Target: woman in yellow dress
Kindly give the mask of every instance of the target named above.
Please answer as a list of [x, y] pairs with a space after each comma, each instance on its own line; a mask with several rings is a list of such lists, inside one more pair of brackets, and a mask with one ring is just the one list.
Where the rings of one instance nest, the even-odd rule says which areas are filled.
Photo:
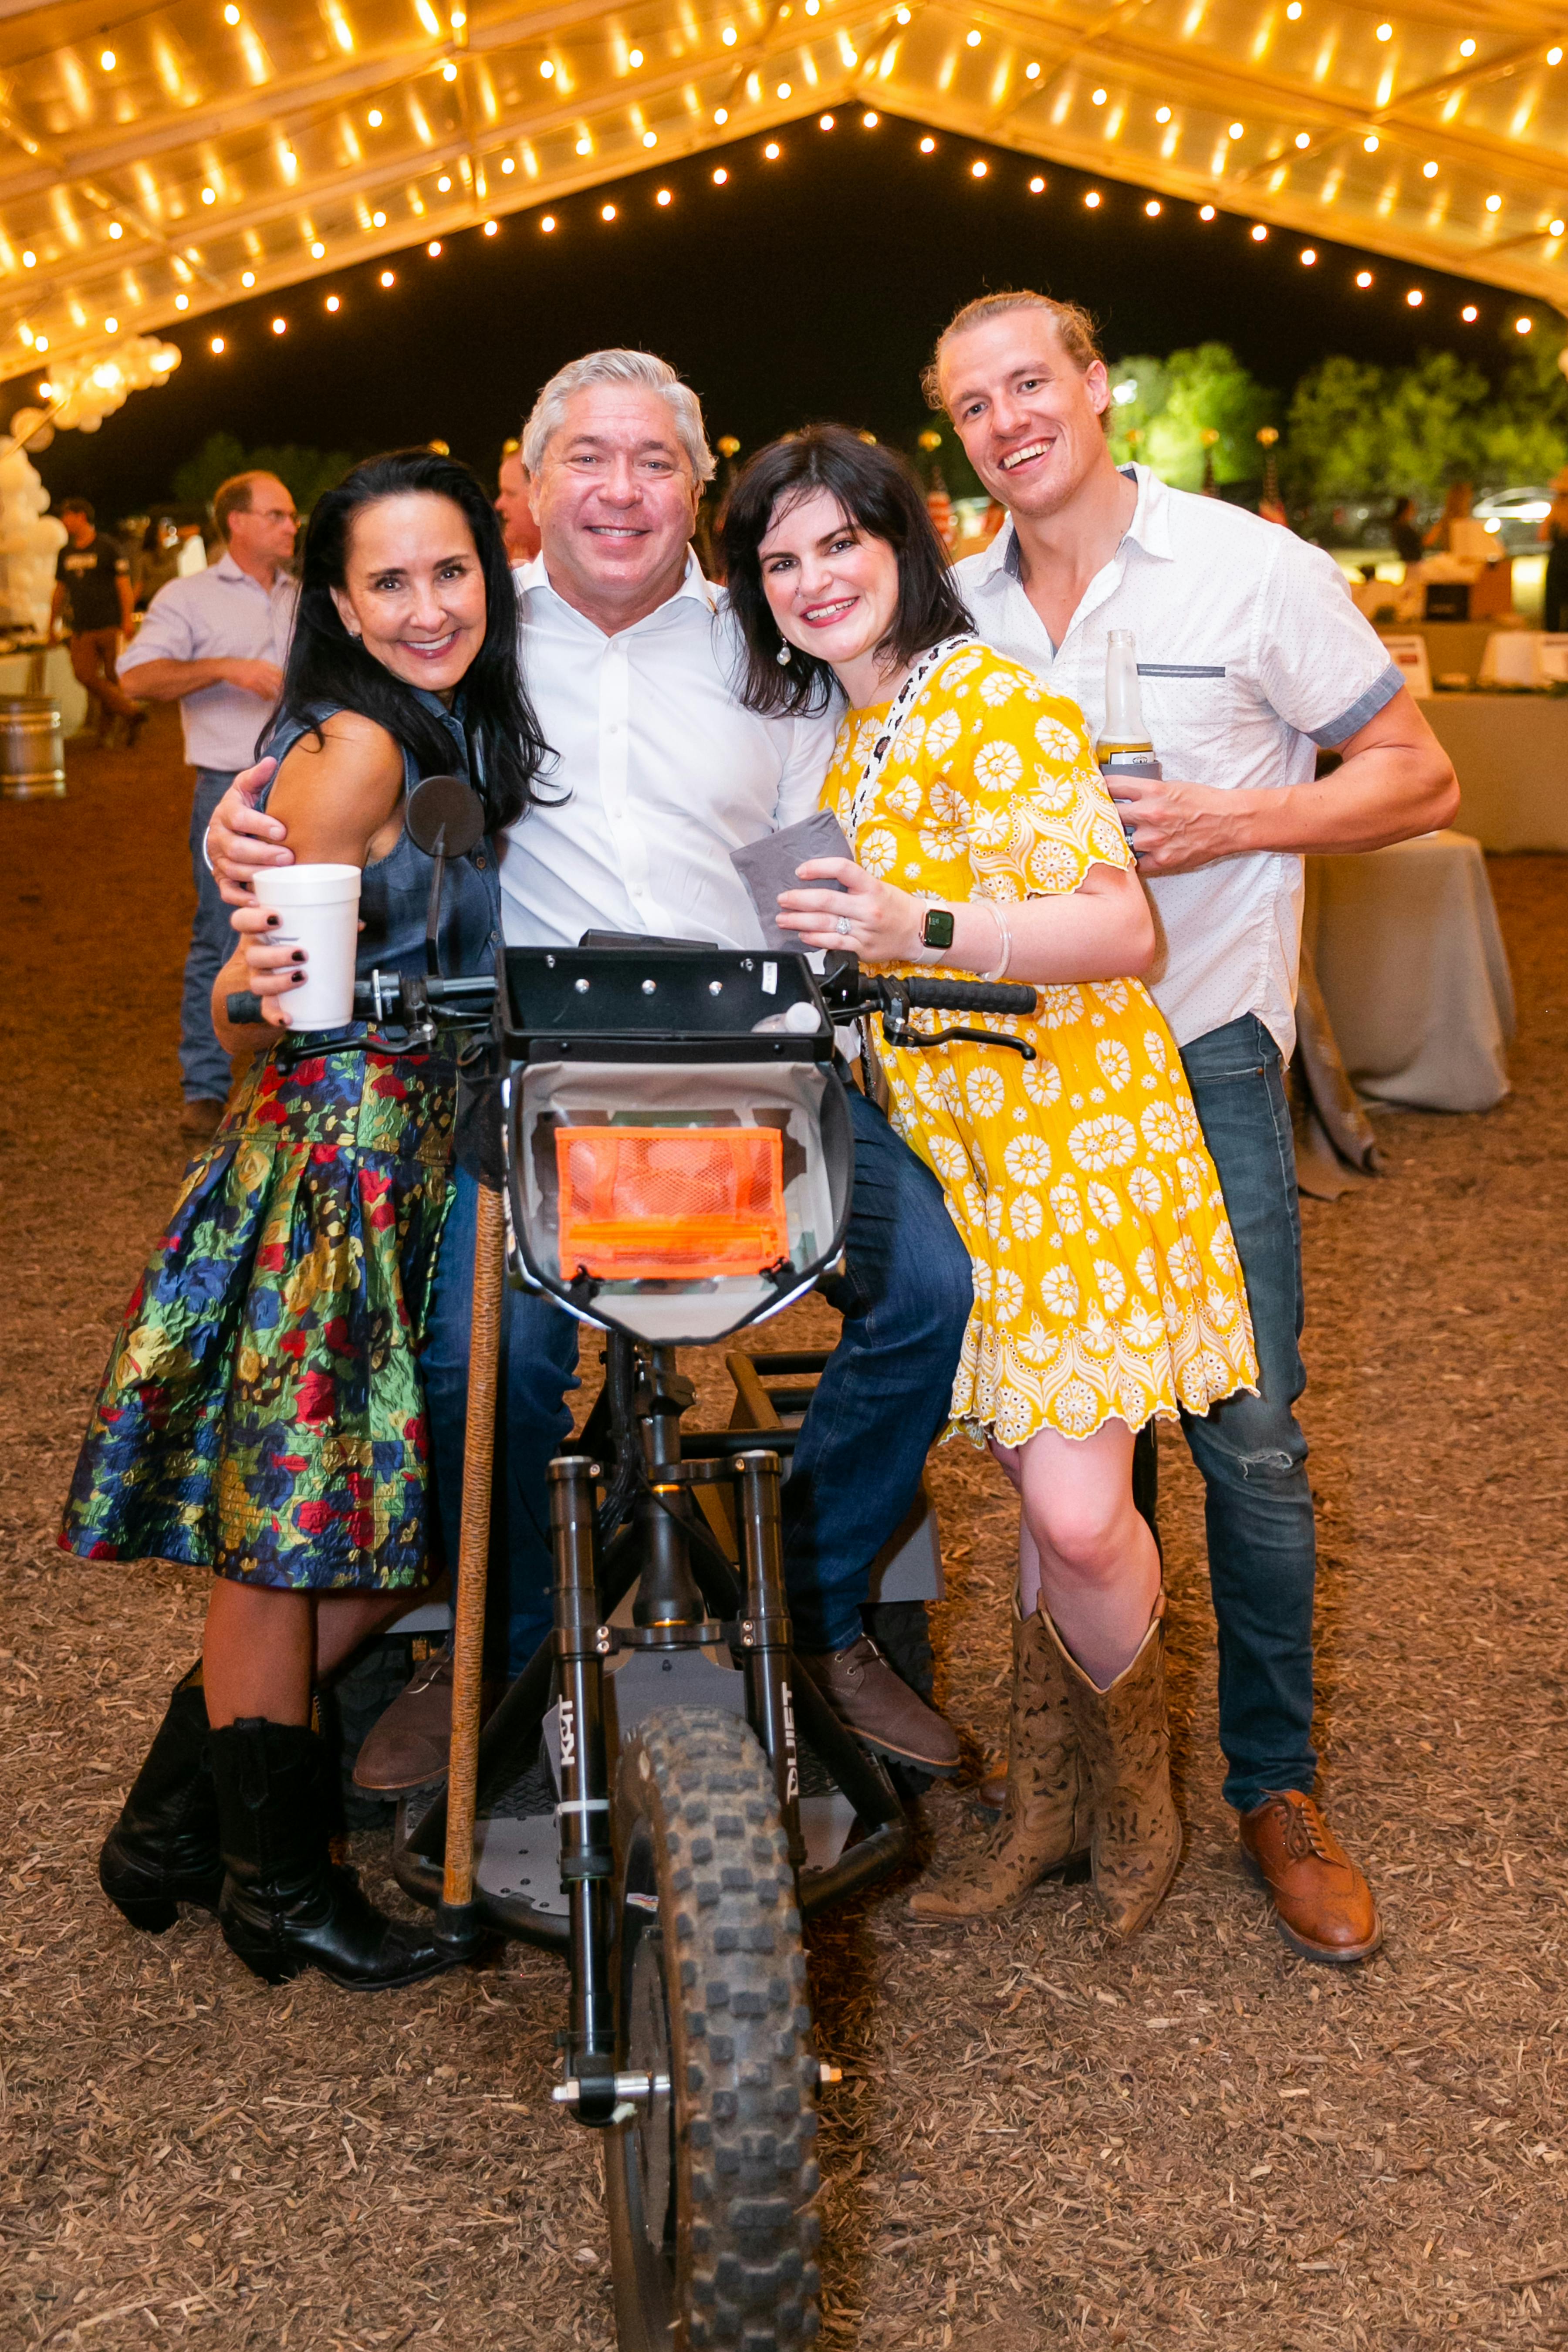
[[1132, 1441], [1151, 1417], [1203, 1412], [1258, 1378], [1244, 1287], [1218, 1183], [1170, 1033], [1140, 979], [1156, 952], [1152, 919], [1076, 707], [974, 638], [917, 487], [899, 459], [841, 427], [815, 427], [758, 453], [736, 482], [723, 530], [729, 593], [748, 648], [747, 701], [763, 710], [819, 709], [837, 685], [847, 703], [823, 793], [856, 855], [805, 863], [778, 917], [807, 947], [851, 949], [878, 970], [1013, 979], [1038, 987], [1036, 1019], [984, 1018], [997, 1044], [892, 1048], [877, 1034], [895, 1127], [938, 1176], [973, 1261], [975, 1301], [952, 1391], [952, 1426], [990, 1444], [1021, 1496], [1020, 1570], [1006, 1806], [984, 1854], [912, 1898], [917, 1916], [962, 1916], [1014, 1902], [1045, 1872], [1088, 1848], [1102, 1916], [1124, 1934], [1142, 1925], [1164, 1894], [1180, 1857], [1181, 1828], [1170, 1791], [1158, 1548], [1131, 1500]]

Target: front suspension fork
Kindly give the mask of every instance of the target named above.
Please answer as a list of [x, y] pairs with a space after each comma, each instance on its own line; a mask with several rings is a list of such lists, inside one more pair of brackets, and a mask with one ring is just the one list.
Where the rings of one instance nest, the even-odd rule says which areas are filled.
[[561, 1878], [569, 1906], [572, 1985], [565, 2074], [576, 2095], [567, 2102], [584, 2125], [608, 2125], [616, 2105], [609, 1884], [613, 1869], [604, 1717], [604, 1656], [595, 1569], [595, 1485], [600, 1467], [578, 1456], [563, 1456], [550, 1465], [551, 1516], [555, 1570], [553, 1646], [560, 1685], [561, 1800], [557, 1809]]
[[800, 1826], [798, 1751], [791, 1677], [791, 1628], [784, 1577], [780, 1496], [781, 1467], [778, 1454], [760, 1449], [739, 1456], [735, 1465], [740, 1485], [740, 1532], [745, 1580], [744, 1609], [739, 1630], [746, 1683], [748, 1718], [773, 1767], [779, 1808], [793, 1866], [798, 1870], [805, 1856]]

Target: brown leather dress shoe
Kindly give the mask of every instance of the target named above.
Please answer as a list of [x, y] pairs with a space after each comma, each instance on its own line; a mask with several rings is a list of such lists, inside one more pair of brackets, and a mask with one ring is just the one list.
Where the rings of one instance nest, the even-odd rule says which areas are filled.
[[[385, 1796], [404, 1793], [445, 1780], [448, 1769], [453, 1689], [453, 1660], [448, 1653], [440, 1653], [420, 1664], [407, 1685], [376, 1722], [362, 1745], [352, 1776], [357, 1787]], [[486, 1681], [481, 1692], [481, 1721], [492, 1712], [505, 1685]]]
[[915, 1762], [939, 1774], [955, 1770], [960, 1760], [960, 1744], [952, 1728], [889, 1667], [869, 1637], [863, 1634], [852, 1646], [836, 1653], [800, 1657], [840, 1719], [868, 1745], [902, 1760]]
[[1383, 1930], [1370, 1885], [1325, 1822], [1312, 1797], [1289, 1789], [1267, 1795], [1258, 1806], [1239, 1816], [1239, 1834], [1244, 1859], [1273, 1896], [1277, 1929], [1289, 1947], [1305, 1959], [1347, 1966], [1373, 1955], [1382, 1945]]

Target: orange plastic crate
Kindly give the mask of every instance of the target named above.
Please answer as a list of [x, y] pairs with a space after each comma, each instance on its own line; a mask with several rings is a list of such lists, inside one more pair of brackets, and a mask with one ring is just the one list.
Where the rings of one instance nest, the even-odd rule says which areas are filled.
[[563, 1273], [569, 1277], [580, 1267], [600, 1278], [697, 1279], [756, 1273], [788, 1257], [789, 1244], [784, 1197], [782, 1134], [775, 1128], [642, 1128], [620, 1126], [559, 1129], [555, 1137], [560, 1194], [560, 1255]]

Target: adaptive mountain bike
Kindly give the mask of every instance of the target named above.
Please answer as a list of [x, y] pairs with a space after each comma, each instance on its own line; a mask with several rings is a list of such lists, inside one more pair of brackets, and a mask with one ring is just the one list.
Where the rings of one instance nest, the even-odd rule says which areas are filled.
[[[854, 958], [747, 951], [592, 938], [574, 950], [506, 950], [494, 980], [376, 974], [356, 991], [356, 1015], [416, 1040], [455, 1026], [500, 1092], [505, 1180], [480, 1193], [461, 1553], [457, 1581], [452, 1747], [447, 1787], [400, 1819], [395, 1869], [456, 1960], [495, 1931], [561, 1952], [572, 1982], [557, 2104], [603, 2137], [616, 2310], [621, 2352], [705, 2346], [789, 2352], [816, 2333], [816, 2100], [825, 2070], [814, 2046], [802, 1917], [897, 1868], [909, 1851], [910, 1827], [885, 1765], [850, 1735], [792, 1654], [780, 1537], [780, 1484], [789, 1429], [683, 1430], [696, 1394], [677, 1350], [716, 1344], [800, 1298], [840, 1256], [850, 1209], [854, 1148], [835, 1025], [879, 1017], [889, 1036], [925, 1046], [956, 1035], [1030, 1054], [1014, 1026], [1036, 1009], [1032, 988], [867, 975]], [[480, 1658], [503, 1279], [544, 1292], [604, 1339], [604, 1386], [579, 1438], [551, 1465], [554, 1630], [479, 1731]], [[918, 1027], [936, 1010], [979, 1016], [981, 1030]], [[810, 1361], [784, 1355], [757, 1360], [773, 1381]]]

